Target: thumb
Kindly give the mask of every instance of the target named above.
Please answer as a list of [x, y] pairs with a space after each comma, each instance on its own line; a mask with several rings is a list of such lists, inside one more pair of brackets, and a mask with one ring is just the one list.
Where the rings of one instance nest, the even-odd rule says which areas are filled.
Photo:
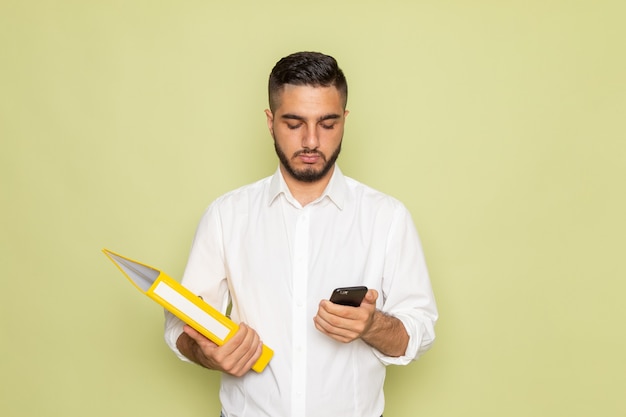
[[365, 296], [364, 301], [365, 302], [369, 304], [375, 304], [378, 297], [378, 293], [377, 290], [373, 289], [369, 289]]
[[187, 334], [188, 336], [197, 341], [198, 339], [203, 337], [199, 332], [190, 326], [186, 324], [185, 324], [183, 328], [183, 332]]

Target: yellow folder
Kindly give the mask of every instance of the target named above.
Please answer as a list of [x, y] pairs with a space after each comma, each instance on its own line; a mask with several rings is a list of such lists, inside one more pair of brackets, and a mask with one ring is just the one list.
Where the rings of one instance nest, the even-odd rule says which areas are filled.
[[[118, 254], [107, 249], [103, 249], [104, 254], [109, 257], [125, 276], [142, 292], [154, 300], [181, 320], [218, 345], [222, 345], [233, 336], [239, 327], [237, 324], [224, 315], [162, 271]], [[261, 356], [252, 368], [257, 372], [262, 372], [273, 356], [273, 351], [263, 344]]]

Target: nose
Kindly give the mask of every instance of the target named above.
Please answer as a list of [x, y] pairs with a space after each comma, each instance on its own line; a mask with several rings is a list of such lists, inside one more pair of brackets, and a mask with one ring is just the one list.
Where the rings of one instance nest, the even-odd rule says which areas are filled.
[[306, 149], [314, 150], [319, 147], [319, 138], [316, 126], [308, 126], [304, 131], [304, 135], [302, 139], [302, 147]]

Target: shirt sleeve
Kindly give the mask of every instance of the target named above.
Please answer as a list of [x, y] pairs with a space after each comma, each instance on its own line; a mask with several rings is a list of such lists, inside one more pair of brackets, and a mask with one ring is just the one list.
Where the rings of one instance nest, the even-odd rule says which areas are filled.
[[[217, 202], [214, 202], [206, 211], [202, 217], [194, 237], [188, 260], [181, 283], [185, 287], [224, 314], [229, 302], [229, 295], [225, 269], [222, 239], [222, 230]], [[181, 360], [189, 361], [177, 348], [176, 344], [178, 337], [182, 334], [184, 323], [172, 314], [165, 311], [165, 327], [164, 336], [166, 343], [170, 348]]]
[[403, 324], [409, 336], [409, 341], [404, 355], [399, 357], [389, 357], [374, 349], [378, 358], [385, 364], [405, 365], [416, 359], [429, 349], [433, 344], [435, 337], [434, 327], [438, 317], [438, 313], [420, 240], [409, 211], [399, 202], [394, 213], [392, 222], [387, 237], [383, 282], [382, 311], [399, 319]]

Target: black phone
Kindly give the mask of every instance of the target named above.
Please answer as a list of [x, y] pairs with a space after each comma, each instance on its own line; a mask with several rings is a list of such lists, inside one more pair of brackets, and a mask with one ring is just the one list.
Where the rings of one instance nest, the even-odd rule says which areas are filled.
[[331, 295], [330, 300], [332, 303], [343, 305], [355, 307], [359, 307], [368, 290], [368, 288], [364, 286], [357, 286], [353, 287], [346, 287], [336, 288]]

